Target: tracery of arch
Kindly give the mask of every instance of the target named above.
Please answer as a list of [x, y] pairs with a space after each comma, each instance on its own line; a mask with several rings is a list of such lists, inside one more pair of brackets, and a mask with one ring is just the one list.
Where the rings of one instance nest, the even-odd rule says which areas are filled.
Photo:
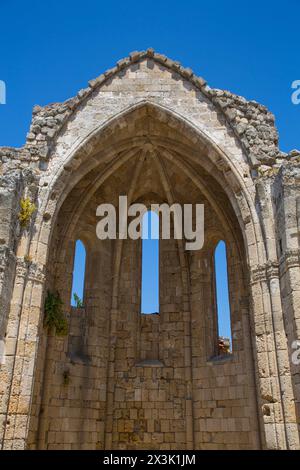
[[[224, 236], [235, 241], [238, 253], [242, 250], [241, 236], [237, 226], [237, 221], [230, 204], [221, 187], [216, 181], [216, 177], [222, 179], [222, 174], [205, 155], [205, 146], [192, 146], [188, 137], [180, 135], [178, 140], [178, 134], [167, 124], [157, 120], [156, 111], [146, 107], [132, 113], [133, 120], [131, 127], [132, 137], [128, 137], [128, 129], [119, 132], [119, 142], [112, 147], [117, 150], [114, 155], [111, 148], [104, 152], [100, 149], [92, 158], [94, 166], [96, 161], [100, 163], [82, 178], [79, 187], [75, 187], [71, 193], [68, 204], [72, 206], [71, 210], [72, 216], [67, 218], [67, 223], [62, 228], [60, 238], [66, 241], [68, 234], [74, 231], [82, 214], [86, 211], [87, 204], [93, 201], [92, 206], [94, 211], [97, 203], [106, 199], [105, 188], [110, 180], [112, 186], [117, 174], [127, 169], [128, 174], [133, 175], [130, 182], [120, 189], [119, 193], [123, 192], [129, 194], [129, 200], [137, 200], [142, 197], [141, 191], [135, 195], [135, 186], [142, 186], [139, 180], [146, 159], [150, 157], [157, 170], [157, 174], [164, 200], [170, 203], [175, 202], [176, 198], [173, 193], [173, 183], [169, 181], [172, 176], [182, 172], [197, 192], [197, 197], [201, 193], [217, 216], [222, 226]], [[122, 256], [122, 242], [116, 242], [114, 258], [114, 270], [119, 270]], [[186, 255], [182, 246], [180, 253], [182, 267], [186, 267]], [[111, 195], [111, 202], [117, 205], [116, 195], [118, 191]], [[112, 291], [116, 294], [118, 287], [118, 275]], [[144, 193], [152, 189], [145, 184], [142, 189]], [[90, 213], [90, 220], [94, 219], [94, 214]], [[122, 138], [122, 134], [127, 134], [126, 138]], [[82, 167], [82, 172], [87, 170]]]
[[[159, 145], [161, 152], [168, 150], [163, 156], [172, 160], [174, 152], [177, 157], [184, 158], [186, 165], [185, 172], [189, 171], [191, 179], [194, 178], [187, 164], [189, 161], [191, 166], [199, 165], [214, 177], [225, 190], [243, 231], [245, 221], [253, 217], [254, 223], [257, 217], [253, 210], [252, 203], [254, 193], [247, 161], [235, 167], [228, 155], [222, 154], [221, 150], [202, 133], [166, 109], [150, 103], [141, 103], [125, 111], [119, 116], [114, 118], [102, 128], [94, 131], [87, 142], [77, 145], [73, 156], [66, 159], [52, 172], [52, 162], [49, 167], [51, 178], [47, 184], [50, 201], [44, 197], [40, 212], [47, 211], [47, 203], [50, 210], [55, 206], [54, 220], [66, 196], [77, 183], [86, 175], [90, 174], [89, 183], [86, 181], [86, 189], [90, 189], [86, 196], [86, 201], [111, 172], [115, 171], [135, 155], [147, 143], [151, 143], [157, 147]], [[156, 120], [161, 128], [159, 132], [152, 132], [151, 126]], [[92, 178], [93, 170], [97, 166], [96, 178]], [[178, 159], [176, 163], [180, 167], [183, 163]], [[113, 145], [111, 137], [115, 133], [118, 137], [113, 139]], [[138, 122], [139, 130], [134, 128]], [[82, 199], [81, 207], [86, 203]], [[202, 178], [202, 188], [205, 186]]]

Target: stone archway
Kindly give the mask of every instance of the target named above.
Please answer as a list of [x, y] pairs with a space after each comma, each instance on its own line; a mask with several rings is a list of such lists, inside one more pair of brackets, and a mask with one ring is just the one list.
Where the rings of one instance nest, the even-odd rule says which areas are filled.
[[[7, 330], [11, 335], [16, 325], [16, 310], [20, 318], [17, 330], [16, 354], [10, 372], [11, 387], [7, 391], [7, 414], [15, 425], [6, 427], [4, 438], [7, 447], [76, 448], [199, 448], [286, 448], [299, 446], [290, 373], [286, 368], [288, 359], [279, 290], [273, 289], [280, 281], [271, 264], [277, 259], [274, 224], [265, 224], [257, 210], [257, 192], [253, 178], [260, 160], [269, 164], [272, 158], [263, 146], [259, 155], [256, 141], [250, 152], [245, 151], [245, 139], [237, 140], [233, 132], [237, 130], [211, 102], [202, 82], [198, 82], [189, 74], [158, 60], [150, 53], [126, 64], [91, 86], [91, 92], [83, 92], [49, 148], [46, 163], [40, 158], [40, 175], [37, 199], [39, 206], [32, 232], [23, 234], [17, 253], [20, 260], [26, 254], [34, 260], [27, 271], [16, 275]], [[162, 285], [174, 290], [177, 301], [173, 306], [163, 286], [160, 332], [162, 345], [159, 351], [160, 366], [139, 366], [137, 344], [141, 319], [139, 313], [139, 247], [129, 242], [97, 243], [93, 229], [96, 201], [109, 199], [112, 203], [121, 192], [128, 191], [132, 201], [158, 198], [172, 204], [178, 197], [182, 203], [188, 198], [205, 201], [208, 208], [208, 240], [219, 234], [230, 244], [231, 280], [233, 295], [233, 326], [237, 335], [235, 356], [220, 364], [212, 359], [213, 327], [205, 309], [213, 316], [213, 292], [207, 288], [212, 275], [211, 249], [209, 243], [202, 254], [187, 256], [181, 244], [169, 241], [162, 249], [169, 271], [162, 268]], [[43, 331], [43, 302], [46, 288], [59, 288], [67, 309], [69, 296], [74, 240], [80, 235], [86, 239], [91, 261], [88, 265], [87, 304], [83, 313], [90, 341], [87, 345], [87, 362], [70, 360], [70, 339], [47, 338]], [[76, 314], [69, 310], [71, 331], [78, 329]], [[67, 371], [74, 386], [63, 386], [62, 377]], [[128, 284], [137, 291], [134, 300], [128, 301]], [[159, 76], [162, 91], [152, 89]], [[270, 197], [267, 193], [263, 204], [271, 206]], [[15, 401], [14, 389], [23, 390]], [[55, 115], [52, 111], [46, 119], [49, 124]], [[11, 438], [11, 427], [19, 434]], [[30, 345], [24, 350], [17, 349], [23, 344]], [[204, 265], [208, 266], [208, 274], [205, 279]], [[66, 430], [63, 423], [73, 423]]]

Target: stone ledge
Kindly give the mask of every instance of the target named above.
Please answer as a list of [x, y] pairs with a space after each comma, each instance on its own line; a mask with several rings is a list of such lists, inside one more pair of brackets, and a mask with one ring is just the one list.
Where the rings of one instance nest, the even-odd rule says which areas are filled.
[[226, 363], [231, 361], [234, 359], [234, 355], [232, 354], [225, 354], [227, 355], [214, 356], [207, 360], [206, 364], [209, 365], [213, 365]]
[[161, 361], [152, 359], [147, 359], [149, 360], [143, 360], [135, 364], [135, 367], [165, 367], [165, 366]]

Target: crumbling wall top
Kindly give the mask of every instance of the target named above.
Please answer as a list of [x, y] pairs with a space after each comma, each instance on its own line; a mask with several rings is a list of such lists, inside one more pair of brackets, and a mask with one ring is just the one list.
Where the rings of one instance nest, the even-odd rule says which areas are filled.
[[[53, 103], [43, 107], [37, 106], [33, 107], [33, 116], [31, 125], [25, 145], [22, 149], [0, 148], [0, 157], [17, 159], [27, 162], [48, 159], [56, 138], [69, 119], [97, 88], [101, 87], [107, 80], [111, 79], [121, 71], [130, 66], [144, 60], [151, 60], [176, 73], [184, 79], [188, 81], [208, 99], [212, 102], [216, 109], [224, 115], [227, 122], [233, 131], [247, 155], [252, 168], [257, 168], [261, 166], [272, 166], [286, 158], [287, 154], [280, 151], [278, 147], [278, 133], [274, 123], [274, 115], [264, 106], [254, 101], [249, 101], [228, 91], [210, 88], [204, 79], [195, 75], [190, 68], [185, 68], [178, 62], [170, 59], [164, 55], [157, 53], [151, 48], [145, 51], [133, 52], [127, 57], [117, 62], [116, 66], [108, 70], [95, 79], [89, 81], [88, 87], [79, 91], [77, 96], [62, 103]], [[292, 156], [298, 152], [293, 150]]]

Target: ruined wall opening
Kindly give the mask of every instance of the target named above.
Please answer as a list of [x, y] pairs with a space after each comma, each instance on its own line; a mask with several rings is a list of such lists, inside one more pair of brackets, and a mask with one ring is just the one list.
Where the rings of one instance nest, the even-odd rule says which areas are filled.
[[[188, 136], [169, 127], [151, 107], [141, 107], [128, 116], [129, 126], [117, 131], [112, 153], [107, 156], [110, 136], [100, 139], [95, 150], [94, 167], [87, 172], [85, 160], [78, 168], [78, 181], [66, 197], [59, 211], [51, 246], [49, 262], [55, 285], [69, 305], [72, 286], [72, 263], [75, 241], [81, 234], [86, 243], [88, 255], [87, 259], [84, 309], [70, 309], [69, 339], [54, 338], [51, 347], [55, 372], [45, 386], [37, 383], [37, 391], [42, 394], [41, 407], [45, 410], [39, 418], [41, 448], [108, 448], [125, 449], [196, 447], [207, 448], [249, 448], [256, 437], [256, 414], [252, 400], [253, 387], [241, 387], [239, 383], [250, 383], [253, 376], [249, 351], [245, 343], [249, 313], [247, 308], [241, 309], [242, 291], [235, 279], [230, 279], [232, 294], [232, 327], [238, 339], [239, 353], [225, 362], [208, 360], [213, 356], [216, 339], [213, 254], [216, 240], [228, 239], [230, 264], [243, 285], [241, 266], [244, 259], [242, 236], [234, 210], [217, 177], [220, 170], [208, 163], [207, 152], [199, 143], [193, 145]], [[100, 240], [96, 235], [97, 218], [96, 211], [99, 203], [111, 203], [118, 208], [119, 196], [126, 194], [132, 202], [142, 202], [148, 209], [152, 203], [203, 203], [205, 207], [205, 247], [187, 253], [184, 242], [175, 238], [156, 240]], [[149, 284], [143, 273], [145, 262], [145, 244], [149, 242], [156, 244], [155, 256], [150, 249], [148, 276], [155, 286]], [[54, 425], [63, 429], [63, 444], [50, 434]], [[145, 287], [151, 294], [151, 307], [146, 311], [144, 297]], [[153, 145], [144, 139], [146, 133], [150, 135]], [[69, 384], [64, 383], [64, 373], [68, 373]], [[67, 417], [69, 421], [68, 429], [63, 428]], [[56, 416], [61, 408], [65, 416]], [[193, 401], [192, 413], [187, 411]], [[228, 434], [229, 419], [232, 431]], [[234, 418], [230, 412], [235, 407]], [[218, 401], [225, 404], [219, 408]], [[35, 446], [35, 437], [30, 444]]]
[[227, 354], [232, 352], [232, 341], [231, 318], [231, 311], [229, 293], [228, 268], [227, 263], [227, 254], [226, 243], [221, 239], [217, 244], [214, 251], [214, 266], [215, 288], [216, 303], [217, 325], [218, 354]]
[[72, 280], [71, 301], [71, 307], [83, 307], [85, 301], [84, 296], [85, 292], [85, 279], [86, 257], [86, 249], [84, 243], [79, 239], [77, 239], [75, 245], [74, 259]]
[[144, 314], [159, 313], [160, 309], [159, 298], [159, 262], [160, 258], [159, 253], [159, 217], [154, 211], [148, 211], [143, 215], [142, 226], [142, 260], [141, 289], [141, 313]]

